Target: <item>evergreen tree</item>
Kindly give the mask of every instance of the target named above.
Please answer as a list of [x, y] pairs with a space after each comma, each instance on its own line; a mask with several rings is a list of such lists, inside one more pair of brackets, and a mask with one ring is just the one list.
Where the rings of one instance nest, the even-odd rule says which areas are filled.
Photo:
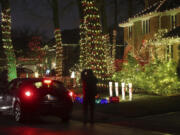
[[83, 48], [83, 52], [80, 57], [82, 57], [86, 60], [84, 63], [85, 68], [88, 68], [93, 70], [95, 74], [99, 81], [99, 87], [103, 87], [104, 85], [104, 83], [107, 79], [107, 69], [106, 52], [107, 47], [105, 46], [107, 45], [106, 38], [108, 38], [104, 36], [102, 32], [102, 24], [101, 26], [99, 11], [95, 4], [94, 0], [82, 0], [83, 14], [83, 22], [81, 25], [82, 31], [83, 29], [85, 35], [84, 35], [80, 37], [84, 39], [81, 44], [81, 48]]

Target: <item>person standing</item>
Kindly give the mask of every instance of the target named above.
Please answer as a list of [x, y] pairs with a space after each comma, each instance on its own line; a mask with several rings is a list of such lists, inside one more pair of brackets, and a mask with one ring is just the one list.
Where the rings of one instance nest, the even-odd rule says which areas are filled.
[[94, 124], [94, 115], [95, 101], [95, 97], [97, 93], [97, 84], [98, 80], [97, 79], [93, 73], [94, 72], [90, 69], [86, 69], [82, 71], [81, 76], [82, 81], [83, 95], [83, 110], [84, 120], [84, 124], [86, 124], [88, 120], [88, 113], [90, 113], [90, 123]]

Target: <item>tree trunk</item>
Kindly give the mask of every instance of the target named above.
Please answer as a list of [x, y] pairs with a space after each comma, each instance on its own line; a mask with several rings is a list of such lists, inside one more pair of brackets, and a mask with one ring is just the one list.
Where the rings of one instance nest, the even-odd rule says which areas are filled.
[[80, 20], [84, 19], [83, 18], [83, 8], [80, 0], [77, 0], [78, 10], [79, 10]]
[[2, 22], [1, 26], [2, 30], [2, 39], [3, 47], [5, 52], [7, 64], [8, 76], [8, 81], [10, 81], [16, 78], [17, 78], [16, 63], [16, 59], [13, 46], [12, 44], [11, 35], [11, 20], [10, 5], [9, 0], [0, 0], [2, 8]]
[[63, 75], [63, 50], [62, 43], [61, 34], [59, 22], [58, 6], [58, 1], [56, 0], [52, 0], [53, 15], [54, 29], [54, 34], [56, 42], [56, 68], [57, 76], [56, 74], [57, 79], [61, 80]]
[[132, 17], [133, 11], [133, 1], [132, 0], [128, 0], [128, 16], [131, 17]]
[[115, 62], [116, 47], [116, 44], [117, 40], [116, 42], [117, 32], [118, 24], [117, 15], [118, 17], [117, 13], [118, 15], [117, 11], [118, 7], [117, 8], [118, 3], [117, 0], [114, 0], [114, 8], [115, 6], [114, 11], [114, 24], [113, 37], [113, 42], [112, 53], [112, 57]]

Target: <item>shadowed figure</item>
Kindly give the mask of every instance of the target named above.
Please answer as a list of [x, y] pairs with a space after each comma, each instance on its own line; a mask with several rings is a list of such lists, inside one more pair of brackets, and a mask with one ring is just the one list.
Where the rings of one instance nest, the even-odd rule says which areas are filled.
[[94, 75], [92, 70], [90, 69], [86, 69], [82, 71], [81, 76], [83, 92], [83, 110], [84, 120], [84, 124], [86, 124], [88, 120], [88, 112], [90, 112], [90, 122], [93, 123], [94, 123], [94, 115], [95, 101], [95, 97], [97, 93], [97, 87], [96, 85], [98, 81], [96, 77]]

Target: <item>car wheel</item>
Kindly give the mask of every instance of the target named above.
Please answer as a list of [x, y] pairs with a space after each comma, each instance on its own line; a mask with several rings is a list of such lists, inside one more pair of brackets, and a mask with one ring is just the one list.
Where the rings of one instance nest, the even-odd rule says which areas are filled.
[[19, 103], [16, 103], [14, 107], [14, 118], [16, 122], [22, 122], [23, 120], [23, 119], [22, 109]]

